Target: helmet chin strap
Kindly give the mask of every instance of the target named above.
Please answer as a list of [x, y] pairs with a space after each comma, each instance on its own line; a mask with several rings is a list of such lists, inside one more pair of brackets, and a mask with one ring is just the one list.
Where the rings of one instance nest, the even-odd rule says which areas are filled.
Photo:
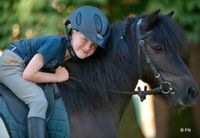
[[73, 49], [74, 48], [70, 45], [67, 50], [68, 50], [68, 52], [70, 56], [73, 60], [78, 61], [80, 60]]

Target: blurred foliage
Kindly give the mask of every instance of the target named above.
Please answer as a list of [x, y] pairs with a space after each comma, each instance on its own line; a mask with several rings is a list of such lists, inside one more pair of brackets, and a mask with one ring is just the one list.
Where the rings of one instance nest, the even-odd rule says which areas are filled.
[[166, 13], [170, 11], [175, 11], [175, 15], [174, 17], [177, 22], [182, 26], [188, 35], [189, 40], [192, 41], [197, 41], [200, 37], [200, 1], [198, 0], [191, 0], [193, 1], [187, 0], [163, 0], [162, 2], [158, 0], [151, 0], [149, 3], [148, 10], [150, 10], [158, 8], [162, 10], [162, 12]]
[[8, 0], [6, 1], [0, 1], [0, 14], [1, 18], [0, 19], [0, 48], [5, 48], [8, 44], [23, 38], [28, 38], [40, 35], [49, 34], [60, 34], [64, 35], [64, 33], [65, 33], [63, 24], [67, 16], [75, 8], [72, 6], [66, 6], [72, 2], [68, 2], [64, 0], [12, 0]]
[[[64, 24], [63, 26], [65, 20], [70, 13], [76, 8], [82, 5], [93, 5], [98, 7], [102, 9], [112, 22], [122, 18], [126, 16], [130, 13], [135, 11], [139, 11], [139, 8], [144, 9], [146, 3], [145, 0], [137, 1], [139, 0], [127, 0], [123, 1], [117, 0], [97, 0], [95, 1], [89, 0], [34, 0], [8, 0], [4, 1], [0, 1], [0, 17], [1, 15], [0, 22], [0, 49], [4, 49], [8, 44], [16, 41], [20, 39], [29, 38], [40, 35], [46, 35], [44, 34], [55, 35], [65, 35]], [[127, 8], [121, 8], [125, 6]]]
[[10, 0], [8, 1], [0, 1], [0, 12], [1, 10], [0, 15], [0, 47], [4, 47], [4, 44], [10, 41], [12, 36], [11, 35], [12, 28], [13, 24], [15, 21], [17, 17], [13, 15], [14, 10], [10, 10], [14, 8], [12, 7], [15, 7], [15, 3], [14, 0]]
[[129, 15], [137, 15], [143, 12], [149, 12], [158, 8], [160, 8], [164, 14], [165, 13], [171, 10], [175, 11], [175, 18], [180, 25], [183, 26], [192, 41], [197, 40], [199, 36], [198, 35], [200, 28], [200, 4], [199, 0], [188, 1], [186, 0], [166, 0], [162, 1], [154, 0], [148, 1], [150, 0], [97, 0], [95, 1], [89, 0], [30, 0], [8, 0], [4, 1], [0, 1], [0, 31], [0, 49], [5, 48], [8, 44], [23, 38], [28, 38], [40, 35], [48, 34], [53, 35], [64, 35], [65, 33], [63, 24], [68, 15], [76, 8], [82, 5], [93, 5], [98, 7], [102, 9], [109, 18], [111, 23], [123, 18]]

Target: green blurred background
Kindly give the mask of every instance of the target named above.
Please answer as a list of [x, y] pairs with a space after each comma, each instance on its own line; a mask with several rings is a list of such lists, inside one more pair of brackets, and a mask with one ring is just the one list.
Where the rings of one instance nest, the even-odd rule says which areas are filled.
[[[136, 15], [152, 11], [159, 8], [162, 13], [167, 13], [172, 10], [175, 12], [174, 18], [180, 26], [182, 26], [186, 33], [189, 42], [188, 44], [189, 48], [184, 58], [191, 70], [195, 78], [200, 85], [200, 63], [199, 65], [200, 57], [200, 0], [161, 0], [163, 1], [155, 0], [95, 0], [97, 1], [89, 0], [0, 0], [0, 49], [3, 50], [11, 43], [21, 39], [29, 38], [40, 35], [65, 35], [64, 25], [63, 24], [67, 17], [73, 10], [82, 5], [93, 5], [98, 7], [103, 10], [108, 17], [111, 23], [130, 15]], [[167, 137], [174, 138], [193, 138], [200, 137], [200, 120], [197, 118], [200, 117], [200, 103], [198, 102], [196, 106], [179, 111], [175, 111], [171, 109], [161, 101], [157, 102], [155, 98], [155, 111], [157, 130], [157, 138], [163, 138]], [[138, 124], [136, 121], [136, 108], [130, 103], [122, 119], [119, 129], [119, 138], [140, 138], [144, 137]], [[188, 133], [180, 133], [179, 129], [182, 128], [191, 128], [192, 131]], [[166, 112], [158, 112], [162, 109]], [[158, 120], [163, 117], [162, 121]]]

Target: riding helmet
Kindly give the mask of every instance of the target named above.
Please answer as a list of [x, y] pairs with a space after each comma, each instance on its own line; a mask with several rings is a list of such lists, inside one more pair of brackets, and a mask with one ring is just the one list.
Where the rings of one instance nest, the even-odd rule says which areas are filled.
[[100, 47], [103, 48], [105, 48], [105, 44], [110, 34], [110, 29], [109, 22], [107, 18], [102, 12], [101, 10], [95, 7], [91, 6], [81, 6], [69, 15], [69, 16], [65, 22], [65, 25], [67, 36], [71, 36], [72, 30], [73, 29], [78, 31], [82, 33], [83, 34], [94, 43]]

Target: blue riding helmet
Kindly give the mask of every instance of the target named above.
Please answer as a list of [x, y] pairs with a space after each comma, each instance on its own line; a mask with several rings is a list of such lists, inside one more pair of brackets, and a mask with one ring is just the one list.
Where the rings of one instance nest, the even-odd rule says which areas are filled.
[[65, 22], [65, 26], [66, 30], [68, 36], [71, 36], [72, 30], [73, 29], [78, 31], [85, 35], [88, 38], [97, 45], [102, 48], [105, 48], [105, 44], [110, 34], [110, 26], [107, 18], [102, 12], [102, 11], [95, 7], [91, 6], [82, 6], [74, 11], [74, 12], [70, 14], [68, 18]]

